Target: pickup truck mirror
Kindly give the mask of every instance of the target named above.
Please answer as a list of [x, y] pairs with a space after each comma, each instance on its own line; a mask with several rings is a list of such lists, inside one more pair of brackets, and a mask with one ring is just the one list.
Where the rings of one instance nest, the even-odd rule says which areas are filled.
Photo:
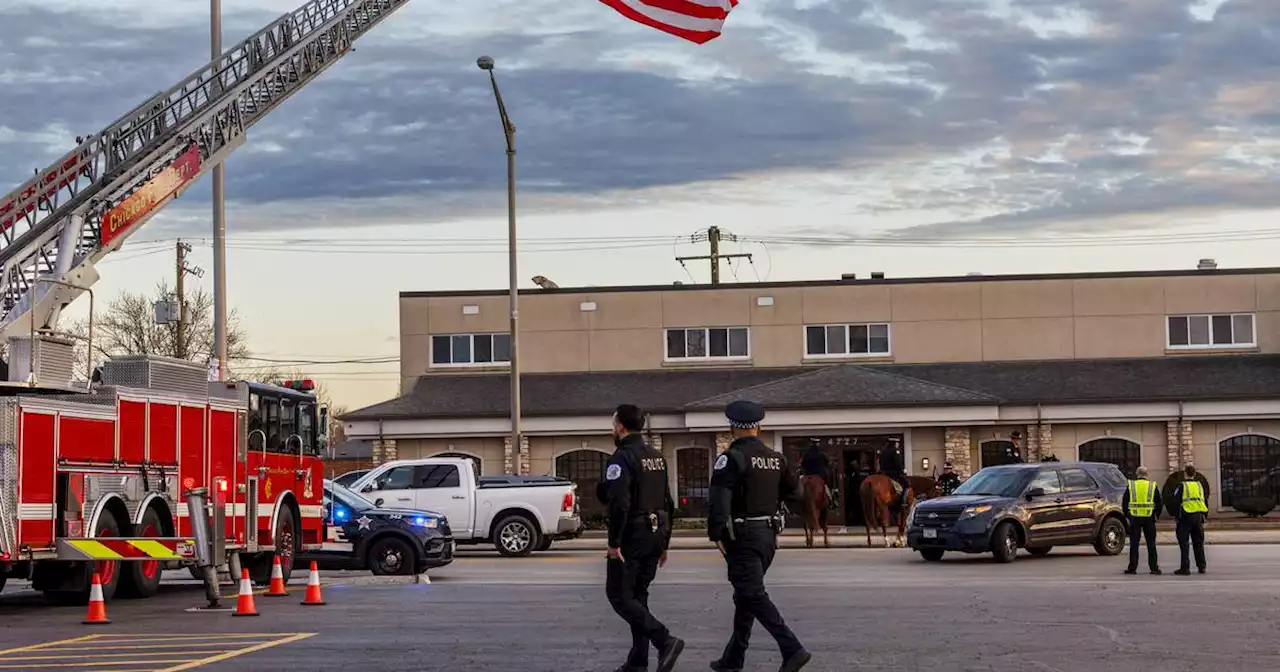
[[1041, 497], [1046, 494], [1044, 488], [1040, 487], [1034, 487], [1027, 490], [1025, 494], [1027, 500], [1029, 501], [1036, 497]]
[[363, 493], [369, 493], [374, 492], [377, 488], [376, 483], [371, 483], [364, 487], [361, 491]]

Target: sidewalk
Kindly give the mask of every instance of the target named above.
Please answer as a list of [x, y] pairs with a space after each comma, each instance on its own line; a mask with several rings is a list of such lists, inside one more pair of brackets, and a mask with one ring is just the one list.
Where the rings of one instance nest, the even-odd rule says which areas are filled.
[[[1280, 544], [1280, 525], [1249, 523], [1242, 525], [1221, 525], [1221, 520], [1219, 525], [1206, 526], [1206, 544]], [[867, 548], [865, 528], [831, 528], [828, 537], [833, 548]], [[579, 539], [555, 542], [552, 549], [567, 550], [606, 550], [606, 534], [601, 531], [588, 531]], [[676, 530], [673, 535], [671, 549], [709, 549], [714, 548], [703, 530]], [[803, 529], [787, 528], [783, 533], [780, 540], [782, 548], [805, 548]], [[1157, 543], [1177, 545], [1176, 538], [1171, 524], [1167, 525], [1161, 524], [1157, 534]], [[872, 548], [883, 548], [883, 542], [878, 532], [872, 532]], [[818, 547], [822, 546], [821, 535], [815, 540]], [[891, 530], [889, 534], [892, 542], [895, 531]]]

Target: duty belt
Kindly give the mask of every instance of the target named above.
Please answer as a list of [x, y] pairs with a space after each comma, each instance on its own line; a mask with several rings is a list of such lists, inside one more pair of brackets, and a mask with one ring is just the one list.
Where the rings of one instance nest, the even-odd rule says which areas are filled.
[[749, 517], [744, 517], [734, 518], [733, 521], [736, 524], [743, 524], [749, 522], [767, 522], [772, 520], [775, 516], [753, 516]]

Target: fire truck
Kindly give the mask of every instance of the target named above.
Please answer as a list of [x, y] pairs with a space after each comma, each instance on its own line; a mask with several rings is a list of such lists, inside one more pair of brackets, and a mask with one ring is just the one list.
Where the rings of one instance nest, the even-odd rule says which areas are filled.
[[[215, 564], [234, 573], [241, 562], [260, 583], [268, 580], [273, 555], [280, 555], [287, 576], [295, 553], [318, 548], [323, 539], [321, 456], [327, 419], [305, 380], [281, 386], [223, 380], [226, 372], [183, 361], [150, 356], [113, 358], [81, 377], [72, 371], [74, 342], [57, 331], [58, 318], [66, 306], [89, 293], [89, 341], [92, 346], [93, 285], [98, 278], [96, 267], [165, 206], [245, 142], [247, 130], [352, 50], [352, 44], [409, 0], [312, 0], [284, 15], [95, 134], [76, 139], [76, 147], [0, 200], [0, 341], [7, 347], [0, 385], [0, 581], [23, 577], [54, 600], [85, 599], [93, 572], [100, 574], [105, 595], [145, 597], [156, 592], [162, 569], [195, 564], [195, 514], [212, 510], [218, 522], [208, 543]], [[189, 513], [184, 493], [206, 489], [213, 504]]]

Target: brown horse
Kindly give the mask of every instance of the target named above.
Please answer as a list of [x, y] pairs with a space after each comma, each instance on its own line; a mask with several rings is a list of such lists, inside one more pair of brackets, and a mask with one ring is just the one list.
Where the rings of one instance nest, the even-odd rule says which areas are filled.
[[[881, 474], [874, 474], [864, 479], [860, 487], [860, 496], [867, 529], [867, 546], [871, 546], [871, 531], [873, 525], [879, 526], [886, 548], [890, 546], [890, 541], [887, 535], [887, 527], [894, 523], [891, 506], [897, 498], [894, 488], [895, 481], [891, 477]], [[896, 517], [897, 535], [893, 546], [905, 546], [905, 526], [907, 515], [915, 504], [915, 496], [913, 490], [909, 488], [904, 499], [905, 505]]]
[[814, 544], [814, 537], [818, 529], [822, 530], [824, 546], [829, 548], [827, 517], [829, 508], [829, 501], [825, 483], [820, 476], [806, 475], [799, 478], [804, 498], [804, 518], [806, 547], [813, 548]]
[[935, 498], [941, 495], [941, 491], [935, 478], [918, 476], [907, 476], [912, 490], [916, 497], [916, 501]]

